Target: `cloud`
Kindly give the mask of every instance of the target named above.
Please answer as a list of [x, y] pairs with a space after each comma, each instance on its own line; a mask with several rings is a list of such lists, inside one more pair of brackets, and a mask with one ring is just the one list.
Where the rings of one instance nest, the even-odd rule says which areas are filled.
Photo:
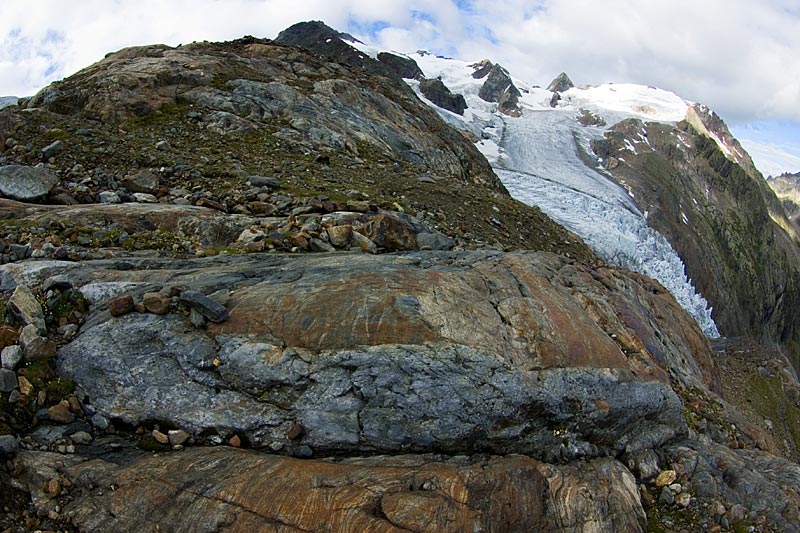
[[576, 83], [629, 82], [655, 85], [711, 106], [730, 122], [766, 117], [800, 118], [800, 41], [796, 37], [800, 13], [795, 0], [742, 0], [733, 7], [729, 0], [515, 0], [256, 0], [113, 0], [83, 0], [64, 7], [63, 0], [3, 0], [0, 4], [0, 94], [27, 95], [102, 58], [108, 52], [128, 46], [149, 43], [177, 44], [197, 40], [229, 40], [246, 34], [271, 38], [296, 21], [317, 19], [388, 48], [409, 52], [422, 48], [467, 60], [489, 58], [501, 62], [519, 78], [545, 86], [558, 72], [567, 71]]

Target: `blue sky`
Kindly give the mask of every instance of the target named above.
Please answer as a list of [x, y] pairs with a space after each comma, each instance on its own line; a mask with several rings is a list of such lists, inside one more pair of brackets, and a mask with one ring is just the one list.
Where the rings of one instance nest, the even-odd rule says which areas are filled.
[[270, 38], [296, 21], [317, 19], [378, 46], [407, 53], [421, 49], [465, 60], [493, 59], [530, 84], [546, 85], [559, 72], [566, 71], [576, 83], [630, 82], [657, 86], [712, 107], [726, 120], [765, 174], [800, 170], [800, 36], [800, 6], [796, 0], [593, 0], [175, 0], [83, 0], [77, 3], [60, 0], [1, 0], [0, 5], [0, 95], [27, 95], [96, 61], [109, 52], [128, 46], [151, 43], [177, 44], [199, 40], [229, 40], [246, 34]]

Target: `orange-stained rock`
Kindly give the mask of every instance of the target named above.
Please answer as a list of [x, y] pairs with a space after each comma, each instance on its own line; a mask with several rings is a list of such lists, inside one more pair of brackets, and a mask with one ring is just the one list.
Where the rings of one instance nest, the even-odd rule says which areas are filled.
[[[216, 448], [192, 448], [155, 457], [146, 457], [124, 467], [93, 459], [68, 470], [67, 477], [86, 488], [65, 510], [81, 530], [101, 531], [152, 531], [168, 525], [174, 531], [224, 530], [229, 532], [274, 531], [422, 532], [539, 530], [545, 518], [547, 484], [541, 463], [521, 456], [502, 458], [458, 458], [442, 461], [429, 456], [354, 458], [336, 462], [302, 460], [222, 447]], [[116, 490], [103, 490], [112, 484]]]

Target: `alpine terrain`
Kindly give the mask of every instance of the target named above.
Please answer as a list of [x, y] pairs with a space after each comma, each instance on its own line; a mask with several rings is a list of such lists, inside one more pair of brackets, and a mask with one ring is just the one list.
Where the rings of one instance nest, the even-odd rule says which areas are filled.
[[655, 88], [620, 84], [577, 86], [563, 73], [543, 88], [521, 81], [492, 59], [468, 61], [379, 50], [315, 21], [293, 25], [271, 40], [247, 36], [232, 42], [142, 46], [121, 50], [30, 97], [0, 103], [0, 354], [0, 530], [115, 531], [800, 531], [800, 247], [791, 198], [779, 200], [719, 116], [706, 107]]

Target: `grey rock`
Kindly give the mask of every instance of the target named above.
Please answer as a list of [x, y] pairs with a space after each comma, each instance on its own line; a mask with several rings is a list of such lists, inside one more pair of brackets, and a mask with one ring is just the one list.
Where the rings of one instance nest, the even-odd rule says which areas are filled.
[[553, 108], [557, 107], [558, 103], [561, 99], [561, 95], [557, 92], [555, 92], [552, 96], [549, 102], [550, 107]]
[[156, 173], [146, 170], [144, 170], [132, 175], [128, 176], [122, 181], [122, 185], [133, 193], [138, 193], [153, 194], [158, 191], [160, 184], [160, 178]]
[[59, 182], [59, 178], [52, 170], [42, 167], [33, 167], [17, 165], [0, 166], [0, 191], [4, 196], [18, 200], [25, 201], [37, 200], [47, 195]]
[[45, 160], [55, 156], [63, 152], [64, 148], [63, 142], [60, 140], [55, 140], [51, 144], [41, 149], [42, 155]]
[[102, 431], [106, 430], [109, 426], [109, 420], [100, 413], [95, 413], [91, 418], [91, 422], [93, 426]]
[[199, 312], [207, 319], [212, 322], [223, 322], [229, 318], [229, 314], [226, 308], [214, 300], [203, 294], [197, 291], [190, 290], [188, 291], [183, 291], [180, 296], [180, 301]]
[[12, 435], [0, 435], [0, 456], [7, 457], [12, 457], [17, 453], [18, 449], [18, 444], [16, 438]]
[[25, 325], [33, 325], [39, 335], [46, 335], [47, 329], [44, 314], [40, 303], [30, 289], [24, 285], [19, 285], [14, 291], [8, 303], [8, 310]]
[[279, 179], [272, 177], [263, 176], [255, 175], [250, 175], [247, 180], [250, 184], [255, 187], [268, 187], [273, 189], [277, 189], [281, 187], [281, 184]]
[[70, 435], [70, 439], [76, 444], [81, 445], [86, 445], [90, 444], [93, 440], [92, 435], [85, 431], [79, 431]]
[[103, 191], [98, 193], [98, 199], [100, 203], [109, 204], [117, 204], [121, 203], [121, 199], [118, 193], [113, 191]]
[[23, 356], [22, 346], [16, 345], [4, 347], [0, 354], [0, 358], [2, 361], [2, 368], [14, 370], [21, 361]]
[[329, 244], [319, 239], [315, 238], [311, 238], [309, 241], [309, 247], [311, 251], [316, 252], [331, 252], [335, 251], [335, 248]]
[[18, 387], [17, 378], [16, 373], [12, 370], [5, 368], [0, 368], [0, 392], [7, 393], [12, 391]]
[[132, 195], [135, 201], [139, 203], [158, 203], [158, 198], [152, 194], [142, 193], [137, 192]]
[[50, 277], [45, 280], [42, 286], [42, 290], [45, 292], [49, 291], [54, 290], [64, 291], [72, 288], [72, 283], [66, 276], [60, 275], [56, 275]]
[[566, 73], [562, 72], [555, 78], [550, 83], [547, 88], [548, 91], [562, 93], [567, 90], [574, 87], [574, 84]]
[[423, 232], [416, 235], [417, 244], [420, 250], [451, 250], [456, 244], [454, 240], [438, 232], [433, 233], [427, 232]]
[[165, 151], [169, 149], [169, 145], [167, 141], [161, 140], [154, 145], [156, 149], [161, 151]]

